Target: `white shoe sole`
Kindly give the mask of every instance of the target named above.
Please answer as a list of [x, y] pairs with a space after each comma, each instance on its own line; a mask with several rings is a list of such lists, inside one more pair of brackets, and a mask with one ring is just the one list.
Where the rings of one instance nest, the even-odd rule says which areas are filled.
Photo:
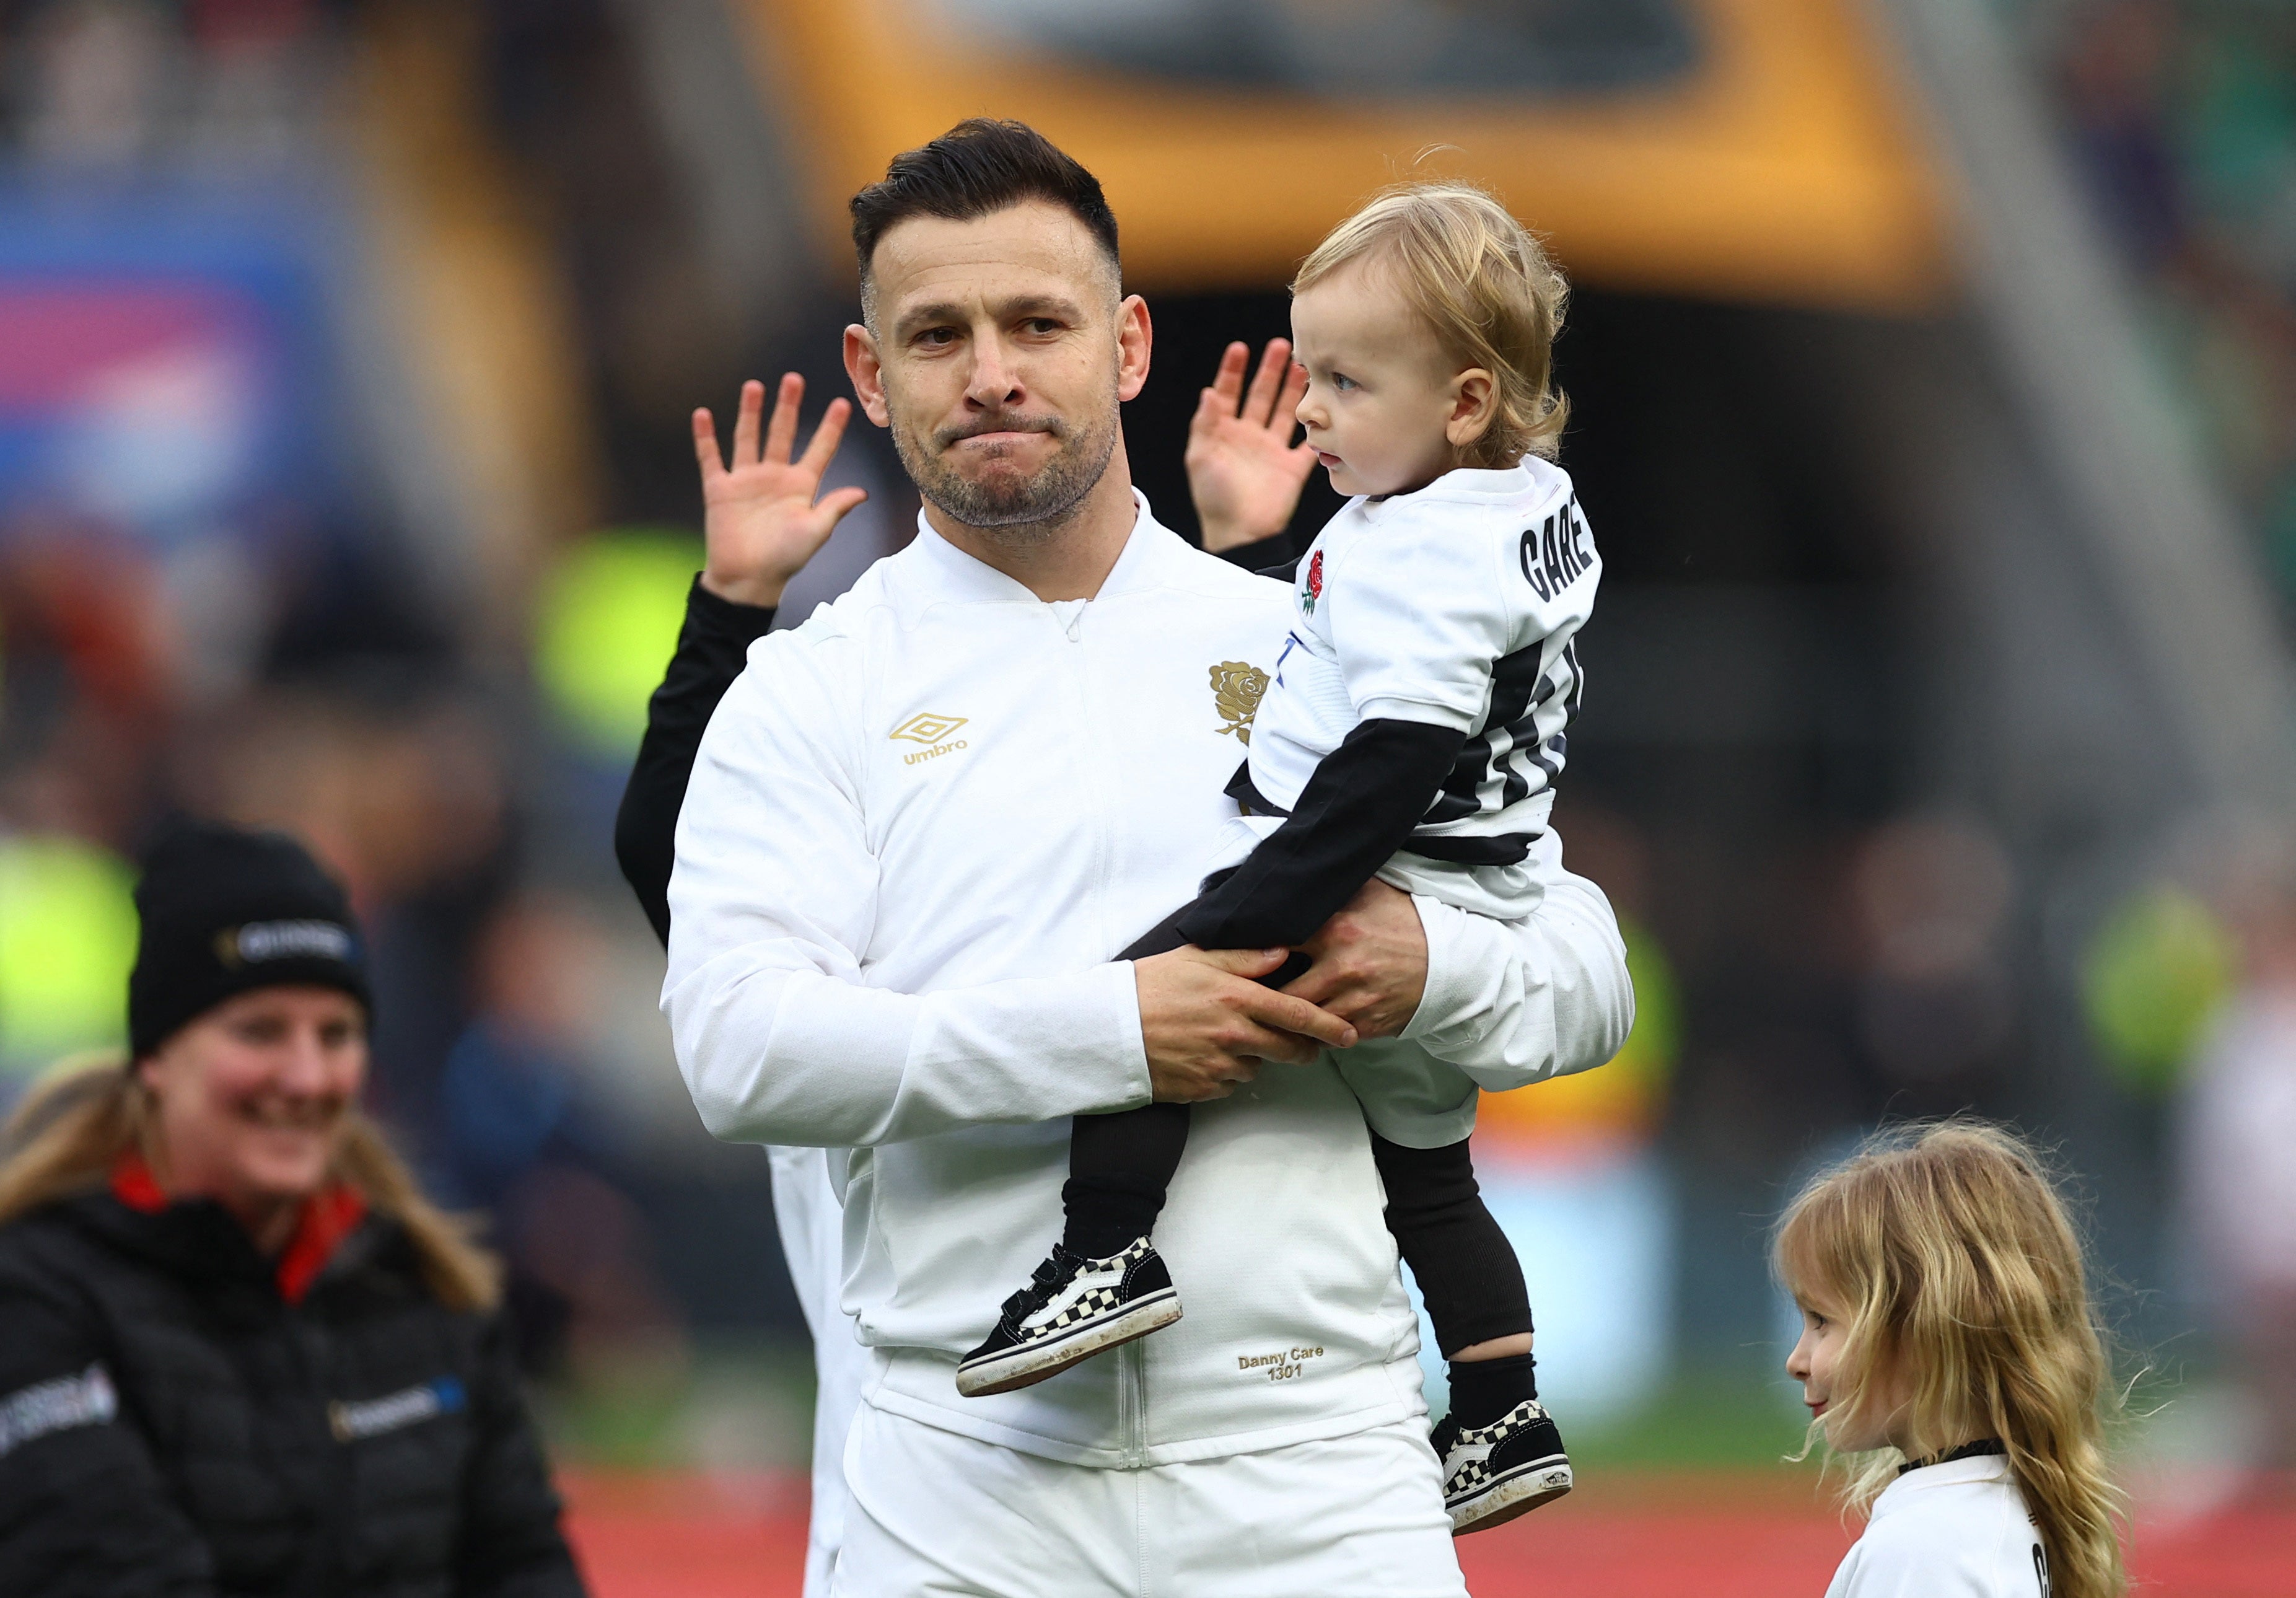
[[1060, 1339], [1020, 1348], [959, 1369], [955, 1381], [960, 1395], [970, 1397], [991, 1396], [1034, 1385], [1088, 1357], [1145, 1336], [1182, 1318], [1182, 1307], [1176, 1288], [1168, 1288], [1140, 1300], [1120, 1313], [1073, 1329]]
[[1572, 1470], [1566, 1458], [1555, 1458], [1522, 1465], [1503, 1479], [1488, 1484], [1472, 1496], [1449, 1507], [1455, 1537], [1493, 1528], [1570, 1492], [1573, 1485]]

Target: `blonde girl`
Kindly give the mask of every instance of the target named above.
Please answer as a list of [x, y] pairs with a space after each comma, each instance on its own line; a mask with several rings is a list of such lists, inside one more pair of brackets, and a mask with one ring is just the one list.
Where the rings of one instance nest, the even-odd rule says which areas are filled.
[[1812, 1433], [1838, 1453], [1859, 1455], [1845, 1496], [1871, 1519], [1828, 1588], [1831, 1598], [2116, 1598], [2127, 1590], [2115, 1524], [2118, 1496], [2106, 1476], [2100, 1412], [2110, 1400], [2109, 1365], [2087, 1291], [2079, 1242], [2040, 1160], [2028, 1144], [2001, 1128], [1967, 1119], [1886, 1132], [1811, 1183], [1788, 1209], [1775, 1237], [1775, 1268], [1802, 1313], [1803, 1331], [1786, 1364], [1812, 1414]]

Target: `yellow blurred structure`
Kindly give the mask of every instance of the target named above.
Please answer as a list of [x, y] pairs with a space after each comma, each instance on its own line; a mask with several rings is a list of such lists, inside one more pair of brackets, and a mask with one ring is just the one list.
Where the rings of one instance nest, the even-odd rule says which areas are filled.
[[689, 588], [703, 557], [698, 540], [672, 529], [628, 529], [603, 533], [566, 548], [543, 583], [536, 606], [535, 675], [563, 724], [594, 753], [619, 762], [633, 754], [645, 728], [648, 702], [676, 642]]
[[365, 10], [349, 103], [357, 176], [368, 204], [368, 272], [361, 290], [375, 297], [415, 397], [432, 421], [430, 438], [451, 503], [466, 520], [458, 553], [477, 577], [480, 592], [464, 597], [471, 635], [498, 649], [515, 645], [536, 570], [596, 514], [594, 424], [586, 404], [576, 314], [530, 195], [484, 122], [484, 20], [480, 11], [430, 0], [390, 0]]
[[1505, 1094], [1484, 1094], [1479, 1112], [1477, 1146], [1520, 1155], [1565, 1151], [1575, 1144], [1635, 1145], [1646, 1142], [1658, 1127], [1681, 1037], [1680, 1000], [1671, 965], [1649, 931], [1623, 914], [1620, 917], [1636, 999], [1636, 1022], [1620, 1053], [1607, 1065]]
[[137, 949], [137, 919], [132, 897], [133, 871], [109, 851], [69, 837], [21, 835], [0, 840], [0, 1073], [28, 1078], [63, 1053], [125, 1041], [127, 979]]
[[1939, 184], [1864, 12], [1853, 0], [1689, 0], [1684, 6], [1701, 44], [1694, 66], [1666, 82], [1620, 90], [1331, 98], [1267, 86], [1179, 83], [1013, 48], [1007, 37], [957, 30], [933, 0], [741, 0], [762, 74], [806, 134], [810, 204], [824, 251], [844, 256], [849, 196], [882, 174], [888, 159], [976, 114], [1017, 118], [1035, 125], [1099, 176], [1121, 221], [1128, 277], [1139, 288], [1189, 290], [1280, 283], [1310, 247], [1371, 191], [1406, 174], [1430, 145], [1456, 145], [1428, 168], [1485, 183], [1551, 242], [1574, 276], [1615, 287], [1763, 301], [1900, 311], [1931, 304], [1946, 283]]
[[2106, 919], [2087, 949], [2082, 971], [2085, 1006], [2091, 1033], [2103, 1061], [2126, 1086], [2145, 1093], [2164, 1093], [2175, 1086], [2234, 989], [2240, 954], [2234, 938], [2209, 906], [2192, 891], [2161, 882], [2132, 895]]

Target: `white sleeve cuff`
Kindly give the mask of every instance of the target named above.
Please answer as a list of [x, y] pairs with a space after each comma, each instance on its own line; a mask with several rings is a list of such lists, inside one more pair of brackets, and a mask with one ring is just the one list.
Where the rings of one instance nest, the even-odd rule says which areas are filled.
[[1108, 1107], [1118, 1110], [1137, 1108], [1152, 1100], [1152, 1076], [1146, 1058], [1135, 963], [1120, 960], [1095, 969], [1092, 992], [1102, 995], [1108, 1006], [1116, 1045], [1107, 1057], [1111, 1082], [1121, 1086], [1122, 1092]]

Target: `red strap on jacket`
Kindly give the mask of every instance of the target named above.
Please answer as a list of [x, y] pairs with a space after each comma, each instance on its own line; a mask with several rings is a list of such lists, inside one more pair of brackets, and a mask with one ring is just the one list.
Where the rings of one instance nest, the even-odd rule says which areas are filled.
[[[367, 1206], [361, 1193], [346, 1184], [335, 1183], [303, 1203], [295, 1233], [277, 1262], [274, 1281], [282, 1298], [291, 1304], [299, 1303], [337, 1249], [366, 1215]], [[130, 1150], [113, 1166], [110, 1190], [119, 1201], [140, 1213], [158, 1214], [171, 1201], [138, 1151]]]

